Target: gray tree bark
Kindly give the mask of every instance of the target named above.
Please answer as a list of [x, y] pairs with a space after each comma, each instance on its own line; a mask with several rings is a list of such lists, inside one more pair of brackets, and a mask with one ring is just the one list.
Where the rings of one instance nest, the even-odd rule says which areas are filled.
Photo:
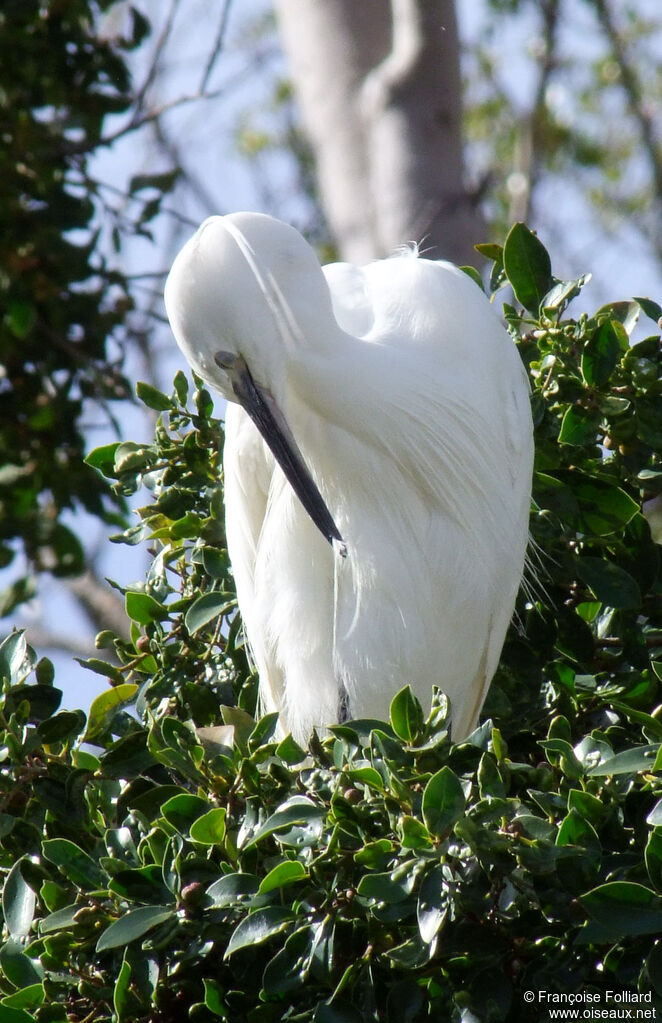
[[280, 30], [299, 103], [303, 126], [310, 139], [316, 161], [321, 200], [343, 259], [358, 262], [388, 254], [405, 242], [418, 241], [437, 258], [449, 258], [459, 263], [472, 261], [473, 244], [483, 238], [480, 212], [465, 182], [462, 137], [462, 104], [458, 31], [453, 0], [276, 0]]

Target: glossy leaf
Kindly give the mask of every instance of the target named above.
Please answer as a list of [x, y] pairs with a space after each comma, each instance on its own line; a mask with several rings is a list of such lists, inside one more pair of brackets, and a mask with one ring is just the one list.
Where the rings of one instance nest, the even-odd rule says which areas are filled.
[[305, 867], [300, 861], [294, 860], [285, 860], [272, 868], [260, 883], [258, 891], [259, 894], [265, 894], [275, 889], [284, 887], [302, 880], [308, 877]]
[[570, 406], [566, 412], [563, 418], [558, 439], [560, 443], [578, 446], [595, 443], [596, 435], [601, 419], [600, 413], [577, 406]]
[[588, 585], [598, 600], [613, 608], [628, 609], [638, 608], [641, 604], [642, 599], [639, 587], [635, 579], [628, 573], [617, 565], [604, 559], [587, 556], [582, 556], [576, 560], [575, 566], [578, 577]]
[[287, 908], [275, 906], [270, 906], [263, 909], [259, 909], [242, 920], [233, 931], [224, 954], [225, 959], [241, 949], [260, 944], [268, 939], [284, 930], [293, 918], [292, 912]]
[[537, 312], [544, 297], [550, 290], [553, 284], [550, 257], [540, 240], [522, 223], [517, 223], [511, 229], [505, 241], [503, 252], [503, 262], [506, 274], [518, 301], [530, 312]]
[[83, 890], [89, 890], [102, 887], [104, 878], [98, 863], [87, 853], [72, 841], [64, 838], [55, 838], [44, 841], [42, 848], [47, 859], [58, 866], [63, 875]]
[[168, 617], [168, 610], [165, 606], [148, 594], [143, 592], [129, 591], [125, 598], [127, 616], [139, 624], [144, 625], [164, 620]]
[[222, 807], [214, 808], [195, 820], [191, 825], [189, 833], [192, 841], [208, 846], [219, 844], [224, 841], [226, 833], [226, 809]]
[[615, 881], [599, 886], [582, 896], [579, 900], [591, 919], [595, 921], [610, 934], [618, 934], [619, 939], [630, 935], [657, 934], [662, 930], [662, 898], [650, 889], [637, 883], [622, 881]]
[[184, 622], [187, 629], [191, 634], [195, 634], [202, 628], [221, 615], [232, 609], [234, 605], [234, 600], [228, 601], [227, 593], [213, 592], [199, 596], [190, 606], [184, 618]]
[[133, 701], [138, 690], [138, 685], [124, 682], [103, 692], [93, 700], [90, 709], [86, 734], [86, 741], [90, 741], [108, 727], [116, 713]]
[[149, 383], [138, 381], [135, 388], [137, 397], [149, 408], [156, 411], [169, 411], [174, 407], [171, 399]]
[[160, 924], [172, 918], [175, 912], [174, 907], [162, 906], [144, 906], [129, 911], [104, 930], [97, 942], [96, 949], [98, 953], [124, 946], [143, 937], [147, 933]]
[[421, 706], [414, 696], [409, 686], [405, 686], [394, 697], [391, 703], [389, 714], [391, 723], [396, 734], [404, 741], [408, 743], [414, 743], [423, 726], [424, 720]]
[[2, 909], [5, 923], [11, 937], [17, 939], [24, 938], [29, 932], [33, 920], [36, 904], [36, 897], [33, 891], [24, 879], [21, 871], [22, 859], [18, 859], [9, 872], [2, 891]]
[[581, 365], [581, 371], [585, 381], [590, 386], [602, 386], [606, 384], [622, 355], [628, 349], [628, 336], [624, 327], [616, 320], [608, 320], [600, 325], [593, 336], [589, 339], [582, 354]]
[[465, 807], [465, 797], [459, 780], [450, 768], [445, 766], [430, 779], [425, 788], [422, 801], [422, 812], [424, 820], [429, 832], [437, 836], [443, 835], [453, 823], [461, 817]]

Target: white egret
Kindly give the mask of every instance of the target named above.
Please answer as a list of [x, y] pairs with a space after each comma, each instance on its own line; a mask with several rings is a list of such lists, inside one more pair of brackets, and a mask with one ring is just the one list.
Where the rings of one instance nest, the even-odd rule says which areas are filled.
[[451, 698], [453, 738], [463, 738], [474, 726], [498, 662], [523, 569], [527, 542], [533, 450], [528, 384], [517, 350], [476, 283], [456, 267], [406, 251], [360, 268], [342, 263], [321, 267], [312, 249], [295, 229], [266, 215], [239, 213], [208, 218], [176, 257], [165, 290], [166, 309], [177, 341], [194, 371], [228, 400], [224, 457], [227, 537], [242, 618], [259, 674], [263, 709], [280, 711], [282, 725], [304, 742], [313, 728], [353, 717], [387, 717], [390, 699], [406, 682], [428, 708], [434, 683]]

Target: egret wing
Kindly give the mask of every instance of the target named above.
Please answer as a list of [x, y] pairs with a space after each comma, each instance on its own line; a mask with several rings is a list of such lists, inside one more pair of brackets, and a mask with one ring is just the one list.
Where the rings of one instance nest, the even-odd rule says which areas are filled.
[[255, 573], [260, 540], [266, 516], [275, 463], [274, 458], [250, 419], [239, 405], [229, 402], [225, 422], [224, 473], [227, 542], [235, 580], [239, 605], [247, 634], [250, 638], [250, 650], [260, 676], [260, 694], [266, 711], [277, 710], [282, 698], [283, 680], [271, 657], [264, 632], [252, 622], [256, 606]]

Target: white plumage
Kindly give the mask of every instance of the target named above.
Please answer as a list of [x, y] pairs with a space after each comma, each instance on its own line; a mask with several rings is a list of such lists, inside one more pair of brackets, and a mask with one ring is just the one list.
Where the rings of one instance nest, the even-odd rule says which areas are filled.
[[[339, 263], [321, 269], [314, 252], [294, 229], [268, 216], [245, 213], [208, 219], [177, 256], [166, 286], [166, 306], [176, 339], [193, 368], [228, 400], [224, 457], [227, 536], [241, 613], [258, 671], [263, 709], [280, 711], [283, 727], [304, 742], [313, 728], [347, 717], [385, 717], [393, 695], [408, 682], [426, 708], [435, 683], [451, 698], [453, 738], [463, 738], [475, 724], [500, 655], [522, 573], [526, 548], [533, 451], [528, 385], [516, 348], [477, 285], [457, 267], [406, 252], [361, 268]], [[306, 512], [292, 485], [311, 504]], [[289, 471], [287, 479], [269, 446]], [[296, 466], [287, 468], [288, 451]]]

